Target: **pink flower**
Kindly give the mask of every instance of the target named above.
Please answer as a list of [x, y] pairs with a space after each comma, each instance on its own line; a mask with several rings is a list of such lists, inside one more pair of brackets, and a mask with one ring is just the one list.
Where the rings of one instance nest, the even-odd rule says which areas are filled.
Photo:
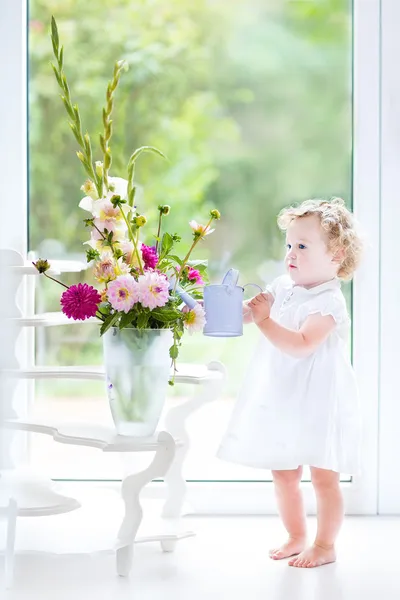
[[140, 275], [138, 279], [138, 286], [139, 300], [143, 307], [147, 307], [151, 310], [157, 307], [165, 306], [169, 298], [169, 283], [165, 275], [155, 271], [147, 270], [144, 275]]
[[124, 222], [120, 227], [114, 219], [108, 219], [102, 220], [98, 218], [93, 219], [94, 226], [91, 233], [92, 239], [97, 240], [103, 240], [105, 235], [104, 230], [107, 230], [108, 233], [113, 232], [113, 240], [119, 240], [123, 238], [125, 234], [126, 227]]
[[204, 284], [204, 282], [201, 275], [199, 271], [190, 267], [188, 272], [187, 277], [189, 281], [194, 282], [200, 285]]
[[125, 274], [130, 274], [130, 266], [123, 262], [122, 257], [116, 261], [111, 251], [108, 250], [101, 253], [100, 258], [95, 264], [94, 267], [93, 272], [95, 279], [101, 283], [107, 283], [117, 278], [117, 276]]
[[104, 282], [106, 283], [116, 278], [116, 264], [113, 256], [111, 251], [107, 251], [101, 254], [101, 259], [95, 263], [93, 273], [96, 280], [102, 283]]
[[75, 320], [85, 320], [96, 315], [98, 305], [101, 301], [101, 297], [96, 289], [86, 284], [79, 283], [79, 284], [70, 286], [62, 295], [60, 302], [62, 306], [62, 312], [67, 315], [68, 318], [72, 318]]
[[128, 313], [139, 298], [138, 293], [138, 282], [130, 275], [120, 275], [108, 285], [107, 294], [108, 299], [112, 307], [117, 311]]
[[154, 246], [152, 247], [147, 246], [144, 244], [142, 244], [141, 248], [143, 260], [144, 262], [144, 268], [147, 269], [154, 269], [157, 264], [158, 260], [158, 255]]

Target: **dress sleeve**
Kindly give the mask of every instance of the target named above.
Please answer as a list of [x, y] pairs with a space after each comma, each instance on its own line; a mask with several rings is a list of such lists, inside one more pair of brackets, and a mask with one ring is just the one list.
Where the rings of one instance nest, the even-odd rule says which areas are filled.
[[320, 314], [323, 316], [331, 315], [338, 326], [347, 325], [351, 324], [347, 309], [344, 296], [333, 293], [326, 292], [317, 295], [306, 302], [300, 307], [299, 320], [300, 327], [311, 314]]

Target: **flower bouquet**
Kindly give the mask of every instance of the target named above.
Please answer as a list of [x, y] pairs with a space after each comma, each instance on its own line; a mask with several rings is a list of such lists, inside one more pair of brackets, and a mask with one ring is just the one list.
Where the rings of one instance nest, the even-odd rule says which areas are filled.
[[[220, 217], [218, 210], [211, 210], [206, 226], [190, 221], [194, 241], [182, 256], [177, 249], [181, 236], [164, 231], [163, 223], [170, 211], [169, 205], [158, 205], [158, 222], [154, 231], [154, 245], [146, 245], [140, 240], [148, 224], [135, 201], [137, 186], [134, 179], [136, 163], [142, 153], [149, 152], [165, 158], [161, 151], [151, 146], [141, 147], [133, 152], [127, 163], [127, 179], [111, 176], [112, 155], [110, 146], [114, 95], [122, 73], [127, 67], [125, 61], [116, 61], [112, 79], [107, 86], [106, 103], [102, 117], [104, 129], [99, 138], [102, 160], [94, 161], [90, 136], [83, 132], [78, 106], [72, 103], [70, 91], [64, 69], [64, 48], [60, 46], [57, 25], [53, 16], [51, 24], [51, 39], [56, 63], [51, 65], [62, 92], [61, 98], [67, 111], [72, 132], [80, 148], [77, 155], [88, 177], [81, 188], [85, 196], [78, 205], [91, 215], [83, 221], [90, 232], [86, 253], [99, 289], [83, 282], [69, 287], [55, 280], [66, 288], [61, 297], [62, 311], [70, 318], [81, 321], [96, 316], [101, 324], [100, 334], [104, 336], [104, 351], [108, 393], [114, 420], [137, 425], [120, 428], [120, 432], [132, 435], [147, 435], [155, 430], [163, 398], [155, 409], [149, 405], [153, 396], [165, 396], [163, 381], [173, 384], [181, 339], [185, 329], [190, 333], [202, 330], [205, 323], [204, 311], [200, 303], [191, 310], [185, 308], [177, 290], [182, 288], [200, 302], [203, 296], [202, 287], [207, 279], [207, 266], [205, 261], [191, 261], [190, 257], [195, 246], [213, 231], [212, 222]], [[40, 259], [34, 263], [39, 272], [52, 279], [46, 272], [50, 266], [47, 260]], [[150, 413], [154, 413], [149, 426], [137, 426], [145, 422]], [[174, 373], [169, 380], [172, 363]]]

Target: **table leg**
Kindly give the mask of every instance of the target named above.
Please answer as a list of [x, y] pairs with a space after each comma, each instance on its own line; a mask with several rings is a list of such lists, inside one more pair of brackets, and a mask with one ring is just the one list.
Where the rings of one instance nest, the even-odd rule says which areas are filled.
[[183, 442], [182, 446], [177, 447], [175, 459], [164, 478], [167, 489], [167, 497], [163, 507], [162, 514], [163, 517], [172, 518], [181, 516], [183, 506], [187, 491], [187, 486], [186, 481], [183, 475], [183, 465], [190, 447], [190, 439], [186, 429], [186, 421], [188, 417], [202, 406], [218, 398], [222, 391], [226, 381], [226, 370], [222, 363], [215, 361], [208, 364], [208, 369], [221, 372], [221, 379], [211, 379], [201, 384], [198, 392], [186, 402], [170, 409], [165, 418], [165, 427], [175, 438]]
[[122, 545], [117, 549], [116, 558], [118, 575], [123, 576], [128, 576], [131, 569], [133, 557], [133, 547], [137, 533], [143, 517], [143, 510], [139, 500], [140, 493], [146, 484], [156, 478], [165, 477], [174, 459], [175, 453], [175, 443], [174, 438], [167, 432], [163, 431], [158, 434], [158, 446], [153, 460], [148, 468], [138, 473], [128, 475], [123, 481], [121, 492], [125, 507], [125, 514], [118, 535], [118, 544]]
[[6, 589], [11, 589], [13, 584], [14, 576], [15, 541], [16, 532], [17, 508], [17, 504], [14, 499], [10, 499], [7, 514], [7, 531], [5, 555], [5, 579]]

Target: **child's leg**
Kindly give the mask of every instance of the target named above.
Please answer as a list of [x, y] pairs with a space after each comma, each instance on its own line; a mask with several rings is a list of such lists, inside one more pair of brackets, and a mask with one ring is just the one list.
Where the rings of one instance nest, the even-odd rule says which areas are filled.
[[342, 493], [340, 487], [340, 476], [337, 472], [311, 467], [311, 477], [316, 496], [317, 504], [317, 533], [315, 541], [312, 547], [307, 549], [294, 559], [289, 561], [289, 565], [299, 567], [313, 567], [336, 561], [336, 557], [334, 545], [343, 520], [344, 512]]
[[302, 466], [295, 470], [286, 470], [272, 471], [279, 513], [286, 529], [289, 535], [288, 541], [280, 547], [270, 550], [270, 557], [274, 559], [281, 559], [298, 554], [304, 549], [306, 541], [306, 521], [302, 494], [299, 486], [302, 474]]

